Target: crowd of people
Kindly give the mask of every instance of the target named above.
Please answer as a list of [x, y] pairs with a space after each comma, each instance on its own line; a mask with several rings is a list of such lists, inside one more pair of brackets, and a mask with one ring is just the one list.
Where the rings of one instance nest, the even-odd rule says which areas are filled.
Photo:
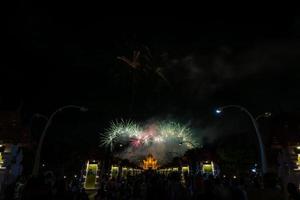
[[150, 171], [134, 177], [129, 177], [126, 179], [110, 179], [108, 178], [102, 182], [95, 198], [95, 200], [112, 200], [116, 199], [125, 200], [137, 200], [144, 199], [142, 200], [165, 199], [175, 200], [186, 199], [230, 199], [247, 200], [247, 193], [242, 182], [240, 181], [230, 181], [224, 178], [222, 179], [211, 176], [204, 176], [200, 175], [196, 176], [189, 176], [187, 175], [183, 177], [180, 173], [174, 173], [167, 175], [161, 175]]
[[[124, 178], [107, 178], [102, 181], [96, 196], [94, 200], [113, 200], [117, 199], [124, 200], [148, 200], [160, 199], [177, 200], [181, 199], [188, 200], [200, 199], [221, 200], [236, 200], [265, 199], [280, 200], [285, 198], [283, 190], [284, 188], [278, 180], [267, 177], [264, 184], [260, 176], [243, 178], [234, 176], [228, 177], [225, 176], [215, 177], [211, 175], [183, 175], [179, 173], [173, 173], [166, 175], [159, 174], [149, 171], [137, 176]], [[290, 182], [288, 189], [290, 199], [298, 199], [299, 193], [296, 187]]]
[[[284, 187], [278, 180], [265, 178], [264, 185], [259, 177], [250, 177], [244, 178], [233, 176], [228, 177], [224, 176], [215, 177], [211, 175], [203, 175], [199, 174], [193, 175], [177, 173], [171, 173], [167, 175], [159, 174], [154, 171], [147, 171], [136, 176], [118, 177], [113, 178], [108, 176], [101, 179], [97, 192], [91, 191], [90, 199], [99, 200], [157, 200], [161, 199], [176, 200], [194, 200], [199, 199], [222, 200], [230, 200], [273, 199], [280, 200], [286, 199], [283, 191], [285, 188], [288, 193], [288, 199], [293, 200], [300, 200], [300, 195], [297, 187], [293, 184], [289, 183]], [[76, 178], [69, 179], [56, 177], [52, 174], [44, 174], [43, 176], [25, 179], [24, 177], [20, 177], [18, 181], [13, 185], [7, 188], [5, 195], [5, 199], [26, 200], [33, 200], [37, 199], [48, 200], [89, 200], [88, 196], [80, 179]]]
[[81, 180], [77, 178], [67, 179], [64, 177], [55, 176], [53, 173], [45, 174], [36, 177], [30, 177], [26, 178], [21, 176], [15, 183], [8, 186], [4, 192], [4, 197], [1, 199], [10, 200], [69, 200], [89, 200], [88, 196], [85, 190], [82, 186]]

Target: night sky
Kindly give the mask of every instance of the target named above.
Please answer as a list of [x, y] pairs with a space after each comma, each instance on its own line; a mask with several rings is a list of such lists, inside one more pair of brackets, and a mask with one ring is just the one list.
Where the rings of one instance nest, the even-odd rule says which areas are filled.
[[[6, 35], [2, 39], [1, 80], [0, 107], [4, 110], [15, 109], [22, 101], [25, 121], [34, 113], [38, 112], [48, 115], [58, 107], [68, 104], [82, 105], [89, 108], [89, 113], [79, 113], [75, 111], [66, 111], [59, 116], [50, 131], [67, 138], [75, 134], [79, 140], [95, 145], [98, 141], [98, 134], [106, 128], [111, 120], [118, 118], [132, 118], [138, 120], [171, 117], [205, 130], [213, 125], [215, 118], [213, 111], [218, 105], [235, 104], [244, 105], [256, 115], [266, 111], [279, 112], [299, 112], [300, 88], [299, 82], [300, 46], [300, 18], [293, 16], [244, 16], [232, 18], [195, 16], [191, 17], [159, 16], [101, 16], [94, 12], [82, 12], [80, 16], [74, 11], [67, 11], [63, 8], [52, 9], [30, 3], [22, 3], [12, 8], [7, 18]], [[160, 67], [169, 84], [151, 70], [136, 70], [117, 59], [117, 55], [131, 58], [134, 50], [139, 50], [143, 53], [147, 47], [151, 50], [153, 65]]]

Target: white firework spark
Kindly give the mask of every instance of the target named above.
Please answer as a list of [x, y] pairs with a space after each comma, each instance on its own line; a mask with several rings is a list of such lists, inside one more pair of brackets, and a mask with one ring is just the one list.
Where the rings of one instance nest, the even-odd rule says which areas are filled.
[[120, 122], [116, 121], [117, 122], [111, 122], [111, 126], [110, 127], [106, 132], [101, 134], [101, 146], [111, 146], [114, 144], [113, 143], [117, 142], [121, 139], [126, 137], [130, 139], [131, 138], [138, 137], [139, 133], [141, 132], [141, 128], [135, 123], [133, 121], [129, 120], [126, 121], [122, 119]]
[[189, 149], [195, 148], [199, 145], [194, 138], [192, 132], [188, 127], [175, 122], [169, 121], [165, 121], [152, 123], [147, 125], [143, 127], [136, 123], [130, 120], [126, 121], [122, 120], [119, 122], [112, 122], [110, 128], [103, 134], [101, 134], [101, 145], [110, 147], [112, 151], [116, 144], [130, 144], [128, 145], [121, 145], [125, 147], [120, 154], [125, 158], [133, 160], [133, 157], [140, 157], [149, 153], [156, 154], [155, 156], [159, 159], [159, 156], [162, 160], [166, 160], [166, 156], [169, 152], [171, 148], [173, 155], [179, 156], [183, 155], [185, 151]]

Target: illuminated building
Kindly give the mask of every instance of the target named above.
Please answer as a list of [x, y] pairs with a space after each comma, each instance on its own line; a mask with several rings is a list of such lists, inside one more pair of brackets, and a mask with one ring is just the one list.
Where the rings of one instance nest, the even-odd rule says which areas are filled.
[[133, 176], [134, 174], [133, 168], [129, 168], [128, 170], [128, 174], [129, 176]]
[[119, 167], [118, 166], [114, 166], [114, 164], [111, 168], [111, 178], [112, 178], [116, 179], [118, 177], [119, 173]]
[[[30, 171], [31, 173], [31, 161], [32, 157], [28, 156], [23, 159], [24, 153], [24, 149], [26, 153], [31, 150], [30, 132], [28, 128], [24, 127], [21, 119], [21, 115], [19, 110], [15, 111], [1, 111], [0, 114], [0, 189], [0, 193], [5, 189], [4, 186], [14, 182], [22, 173]], [[7, 180], [6, 184], [3, 183]]]
[[274, 116], [272, 119], [269, 132], [269, 141], [266, 142], [267, 146], [269, 145], [269, 154], [267, 154], [269, 171], [272, 172], [278, 173], [278, 176], [284, 181], [293, 183], [296, 185], [300, 185], [300, 128], [299, 123], [300, 117], [300, 113], [289, 113], [281, 112], [278, 116]]
[[300, 171], [300, 144], [299, 146], [295, 146], [294, 148], [290, 150], [290, 154], [289, 156], [294, 160], [294, 164], [293, 167], [295, 171]]
[[96, 189], [97, 185], [99, 181], [98, 178], [99, 178], [98, 174], [99, 170], [99, 162], [95, 161], [88, 161], [86, 165], [86, 175], [84, 177], [84, 188], [87, 189]]
[[137, 175], [142, 173], [142, 170], [140, 169], [133, 169], [133, 175]]
[[182, 169], [182, 173], [185, 174], [189, 174], [189, 166], [183, 166]]
[[206, 161], [201, 164], [202, 166], [202, 170], [201, 168], [202, 174], [210, 174], [215, 175], [215, 170], [214, 163], [211, 161]]
[[173, 168], [172, 169], [173, 172], [178, 172], [178, 167], [175, 167]]
[[127, 176], [129, 173], [128, 172], [128, 168], [126, 167], [122, 167], [122, 176], [123, 178], [127, 178]]
[[[0, 152], [0, 168], [2, 168], [4, 163], [4, 161], [3, 152]], [[1, 147], [3, 146], [2, 144]]]
[[297, 158], [297, 164], [299, 170], [300, 168], [300, 153], [298, 153]]
[[156, 170], [158, 167], [157, 161], [150, 153], [144, 161], [143, 159], [143, 169], [146, 170], [153, 169], [151, 170]]

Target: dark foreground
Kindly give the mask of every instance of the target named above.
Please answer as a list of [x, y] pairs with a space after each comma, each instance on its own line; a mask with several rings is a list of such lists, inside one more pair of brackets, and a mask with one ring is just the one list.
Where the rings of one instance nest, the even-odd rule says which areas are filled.
[[263, 187], [258, 177], [246, 178], [242, 178], [234, 177], [234, 178], [203, 176], [199, 175], [191, 176], [186, 175], [184, 178], [181, 174], [174, 173], [167, 176], [157, 174], [150, 171], [139, 175], [126, 178], [111, 179], [107, 177], [103, 178], [98, 190], [86, 192], [81, 186], [79, 179], [67, 180], [63, 178], [46, 177], [32, 178], [27, 180], [21, 179], [15, 184], [7, 188], [4, 199], [35, 200], [35, 199], [44, 200], [85, 200], [89, 199], [102, 200], [154, 200], [158, 199], [177, 200], [191, 200], [198, 199], [221, 200], [252, 200], [268, 199], [266, 200], [300, 199], [300, 195], [296, 186], [292, 184], [284, 186], [276, 179], [271, 179], [265, 182]]

